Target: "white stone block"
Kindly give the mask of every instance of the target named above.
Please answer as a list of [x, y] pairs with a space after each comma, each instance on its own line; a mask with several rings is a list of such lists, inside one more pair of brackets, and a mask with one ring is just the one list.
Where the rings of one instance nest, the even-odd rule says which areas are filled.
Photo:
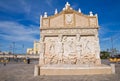
[[112, 73], [115, 74], [115, 64], [109, 64], [111, 65]]
[[34, 70], [34, 76], [38, 76], [40, 71], [38, 70], [40, 70], [38, 65], [35, 65]]

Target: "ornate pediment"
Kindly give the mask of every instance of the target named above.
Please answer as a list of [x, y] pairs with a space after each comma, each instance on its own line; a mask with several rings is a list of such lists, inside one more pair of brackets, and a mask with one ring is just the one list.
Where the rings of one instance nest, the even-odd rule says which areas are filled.
[[76, 11], [71, 8], [69, 3], [66, 3], [65, 7], [63, 9], [59, 14], [57, 11], [58, 10], [55, 10], [55, 14], [52, 16], [48, 16], [47, 18], [47, 14], [45, 11], [44, 17], [41, 18], [41, 29], [56, 28], [98, 28], [98, 20], [97, 15], [93, 15], [91, 11], [90, 14], [91, 15], [85, 15], [82, 13], [81, 12], [80, 8], [79, 11]]

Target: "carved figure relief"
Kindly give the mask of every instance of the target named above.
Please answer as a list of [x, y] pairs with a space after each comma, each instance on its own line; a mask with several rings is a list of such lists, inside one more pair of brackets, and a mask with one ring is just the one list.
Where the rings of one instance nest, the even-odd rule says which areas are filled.
[[75, 52], [75, 48], [76, 48], [74, 43], [72, 38], [70, 42], [69, 40], [69, 45], [70, 53], [74, 53]]
[[50, 54], [54, 54], [55, 52], [55, 45], [54, 41], [51, 41], [50, 47], [49, 48], [49, 52]]
[[67, 40], [67, 36], [64, 36], [62, 40], [62, 42], [66, 42]]
[[52, 37], [48, 37], [48, 39], [46, 39], [46, 43], [47, 47], [46, 49], [48, 49], [48, 52], [45, 52], [48, 54], [45, 54], [45, 63], [56, 64], [60, 63], [67, 64], [81, 64], [79, 63], [87, 64], [91, 63], [94, 64], [96, 60], [96, 56], [94, 56], [95, 52], [94, 54], [95, 51], [93, 51], [94, 49], [95, 38], [92, 36], [81, 36], [78, 34], [75, 36], [64, 36], [60, 35], [57, 37], [56, 38]]

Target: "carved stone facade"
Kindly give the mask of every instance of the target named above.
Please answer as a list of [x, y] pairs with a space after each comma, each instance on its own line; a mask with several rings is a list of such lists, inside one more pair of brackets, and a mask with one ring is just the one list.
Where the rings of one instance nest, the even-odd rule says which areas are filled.
[[98, 28], [99, 28], [97, 15], [93, 15], [91, 12], [90, 15], [85, 15], [72, 9], [69, 4], [66, 4], [64, 10], [59, 13], [55, 12], [55, 15], [47, 17], [47, 16], [46, 12], [43, 18], [42, 16], [40, 22], [41, 23], [40, 32], [40, 58], [39, 63], [40, 65], [53, 64], [91, 64], [101, 64], [100, 55], [99, 39], [98, 36]]

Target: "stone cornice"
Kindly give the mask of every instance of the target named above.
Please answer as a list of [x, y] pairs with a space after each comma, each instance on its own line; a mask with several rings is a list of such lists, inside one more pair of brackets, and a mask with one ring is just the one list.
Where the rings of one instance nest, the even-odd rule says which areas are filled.
[[63, 27], [56, 28], [54, 27], [50, 28], [48, 27], [40, 28], [40, 30], [46, 30], [55, 29], [53, 30], [62, 29], [99, 29], [99, 25], [98, 27], [67, 27], [63, 28]]

